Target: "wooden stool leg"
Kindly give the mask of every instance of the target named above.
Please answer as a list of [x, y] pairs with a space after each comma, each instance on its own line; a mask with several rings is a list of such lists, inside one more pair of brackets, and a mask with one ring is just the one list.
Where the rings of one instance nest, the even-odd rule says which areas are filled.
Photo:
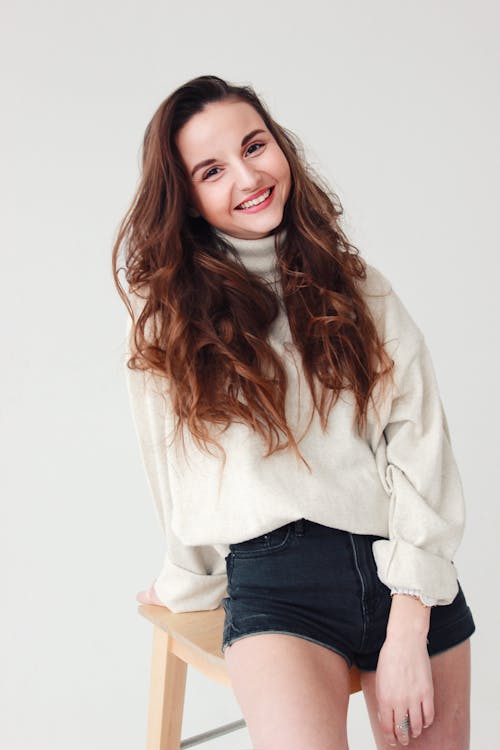
[[153, 639], [147, 733], [147, 750], [179, 750], [180, 746], [187, 671], [187, 664], [169, 650], [169, 635], [155, 625]]

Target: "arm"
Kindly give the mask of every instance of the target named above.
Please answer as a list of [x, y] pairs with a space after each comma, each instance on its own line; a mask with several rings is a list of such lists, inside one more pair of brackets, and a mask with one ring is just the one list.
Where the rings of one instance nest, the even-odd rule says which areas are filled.
[[[159, 602], [174, 612], [180, 612], [216, 609], [226, 594], [227, 579], [224, 559], [214, 547], [209, 545], [197, 546], [184, 545], [171, 528], [172, 508], [168, 471], [168, 459], [166, 447], [167, 438], [165, 429], [167, 401], [162, 392], [162, 379], [147, 372], [138, 371], [125, 367], [127, 388], [142, 460], [158, 520], [163, 530], [165, 541], [165, 550], [162, 568], [154, 583], [154, 591]], [[126, 331], [127, 359], [131, 350], [131, 320], [128, 316]]]
[[436, 604], [443, 605], [451, 603], [458, 592], [457, 572], [452, 559], [464, 534], [465, 510], [462, 484], [454, 457], [446, 417], [441, 400], [431, 357], [423, 336], [420, 336], [412, 354], [403, 362], [399, 372], [399, 391], [392, 403], [389, 420], [384, 430], [387, 460], [386, 481], [390, 489], [389, 524], [389, 539], [374, 541], [373, 550], [380, 579], [392, 589], [417, 591], [433, 598]]
[[391, 589], [392, 599], [385, 640], [379, 655], [376, 680], [376, 692], [382, 730], [388, 742], [405, 737], [397, 724], [408, 710], [412, 736], [417, 736], [435, 720], [432, 675], [426, 641], [430, 623], [430, 605], [446, 605], [452, 602], [458, 591], [457, 572], [452, 560], [462, 538], [465, 521], [465, 506], [462, 485], [452, 448], [449, 430], [431, 357], [423, 335], [409, 315], [399, 298], [393, 292], [390, 304], [389, 338], [398, 342], [394, 355], [395, 365], [396, 394], [388, 409], [383, 436], [386, 457], [385, 480], [389, 493], [389, 538], [375, 541], [373, 547], [379, 577]]

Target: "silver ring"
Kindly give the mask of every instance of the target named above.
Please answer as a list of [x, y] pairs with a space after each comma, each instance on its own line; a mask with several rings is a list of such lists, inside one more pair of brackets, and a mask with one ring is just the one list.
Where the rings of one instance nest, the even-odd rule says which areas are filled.
[[397, 723], [396, 726], [398, 728], [405, 732], [408, 732], [409, 724], [409, 714], [406, 714], [401, 723]]

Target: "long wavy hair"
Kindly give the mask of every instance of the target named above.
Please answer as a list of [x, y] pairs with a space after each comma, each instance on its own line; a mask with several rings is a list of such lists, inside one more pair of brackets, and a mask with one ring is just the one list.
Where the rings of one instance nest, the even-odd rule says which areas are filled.
[[[298, 449], [298, 442], [290, 429], [285, 415], [286, 372], [280, 358], [267, 340], [268, 331], [279, 313], [279, 301], [268, 283], [245, 268], [225, 241], [203, 217], [191, 214], [189, 180], [174, 138], [187, 121], [211, 102], [244, 101], [254, 107], [286, 157], [291, 171], [291, 187], [281, 224], [275, 229], [275, 249], [280, 270], [282, 292], [294, 345], [300, 355], [314, 404], [306, 432], [317, 409], [325, 432], [329, 414], [343, 389], [352, 391], [356, 402], [355, 419], [358, 434], [365, 432], [370, 398], [377, 413], [373, 396], [377, 382], [393, 372], [394, 363], [386, 351], [356, 280], [366, 279], [366, 266], [355, 246], [349, 243], [338, 222], [343, 210], [338, 198], [307, 163], [300, 140], [291, 132], [276, 122], [252, 87], [235, 85], [209, 74], [192, 79], [174, 91], [160, 104], [145, 130], [142, 152], [142, 174], [133, 200], [120, 224], [112, 252], [113, 280], [131, 316], [128, 367], [159, 374], [176, 420], [176, 435], [186, 425], [197, 445], [210, 453], [208, 442], [226, 451], [211, 434], [216, 423], [226, 429], [234, 421], [244, 422], [267, 442], [266, 456], [289, 447], [312, 470]], [[119, 281], [119, 270], [125, 270], [128, 294]], [[119, 251], [124, 248], [124, 269], [118, 267]], [[286, 227], [282, 244], [277, 235]]]

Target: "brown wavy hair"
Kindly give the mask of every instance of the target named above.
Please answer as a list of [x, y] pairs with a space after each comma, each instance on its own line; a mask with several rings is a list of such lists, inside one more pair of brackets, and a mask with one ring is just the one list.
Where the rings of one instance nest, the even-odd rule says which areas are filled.
[[[176, 419], [176, 435], [186, 424], [197, 445], [207, 450], [209, 442], [226, 451], [209, 433], [216, 423], [227, 429], [233, 420], [246, 423], [267, 442], [267, 456], [290, 447], [310, 470], [286, 421], [285, 406], [287, 376], [281, 360], [266, 339], [270, 328], [279, 313], [279, 303], [273, 290], [263, 279], [247, 270], [234, 252], [203, 217], [191, 215], [189, 179], [174, 141], [177, 133], [191, 117], [212, 102], [240, 100], [255, 108], [284, 154], [291, 169], [291, 187], [281, 223], [274, 231], [284, 301], [294, 345], [299, 353], [314, 403], [307, 430], [317, 409], [324, 432], [330, 411], [344, 388], [353, 392], [356, 403], [356, 428], [360, 435], [366, 428], [367, 408], [377, 382], [393, 370], [394, 364], [381, 343], [372, 316], [355, 281], [366, 279], [366, 267], [356, 247], [349, 243], [338, 222], [343, 210], [338, 198], [307, 163], [301, 143], [293, 133], [276, 122], [251, 86], [234, 85], [216, 76], [198, 76], [178, 88], [160, 104], [146, 128], [143, 141], [141, 178], [133, 200], [120, 224], [112, 252], [113, 280], [131, 316], [128, 367], [160, 375]], [[127, 295], [119, 280], [118, 255], [123, 245]], [[286, 227], [284, 241], [280, 246], [277, 235]], [[281, 444], [280, 432], [287, 437]]]

